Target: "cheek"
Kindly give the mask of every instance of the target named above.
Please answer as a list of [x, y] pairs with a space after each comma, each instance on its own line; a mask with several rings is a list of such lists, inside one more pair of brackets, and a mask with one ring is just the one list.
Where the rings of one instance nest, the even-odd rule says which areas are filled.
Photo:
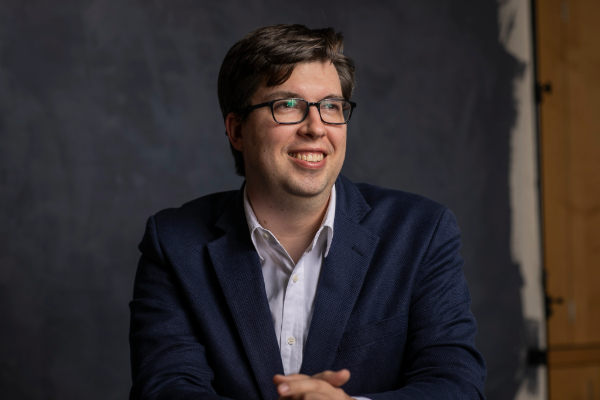
[[286, 131], [280, 130], [276, 132], [271, 132], [265, 136], [262, 145], [266, 152], [271, 154], [276, 155], [285, 151], [285, 149], [289, 148], [289, 140], [285, 140], [293, 135], [288, 135]]
[[272, 166], [269, 168], [273, 168], [273, 164], [277, 161], [274, 156], [278, 154], [278, 145], [269, 134], [265, 132], [261, 132], [253, 138], [252, 145], [253, 150], [252, 152], [256, 158], [256, 162], [257, 161], [266, 166]]
[[248, 148], [249, 152], [255, 155], [263, 153], [265, 146], [264, 140], [261, 132], [257, 132], [256, 134], [251, 136], [249, 139]]
[[274, 156], [276, 159], [289, 147], [294, 138], [295, 132], [292, 127], [281, 125], [256, 131], [255, 134], [250, 137], [249, 143], [252, 148], [251, 152], [258, 157], [269, 159], [265, 162], [271, 163], [275, 162]]
[[331, 140], [336, 152], [344, 152], [346, 147], [346, 133], [344, 132], [339, 132], [338, 134], [334, 135], [332, 135]]

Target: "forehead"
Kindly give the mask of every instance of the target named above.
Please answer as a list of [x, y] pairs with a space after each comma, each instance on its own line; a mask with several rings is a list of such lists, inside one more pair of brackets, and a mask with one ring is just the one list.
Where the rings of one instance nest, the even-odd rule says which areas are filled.
[[309, 101], [318, 101], [330, 97], [342, 98], [342, 91], [339, 76], [335, 67], [330, 61], [325, 62], [306, 62], [298, 64], [294, 69], [289, 79], [280, 85], [268, 87], [263, 82], [253, 97], [256, 101], [266, 101], [281, 97], [299, 97]]

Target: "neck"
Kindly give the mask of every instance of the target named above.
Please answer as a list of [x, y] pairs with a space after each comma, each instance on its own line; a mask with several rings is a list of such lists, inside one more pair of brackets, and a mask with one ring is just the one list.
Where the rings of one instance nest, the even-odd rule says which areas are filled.
[[272, 232], [296, 264], [312, 241], [322, 222], [327, 210], [331, 193], [331, 188], [318, 195], [310, 197], [303, 197], [286, 194], [274, 194], [260, 188], [255, 188], [247, 182], [246, 189], [249, 201], [256, 216], [262, 227]]

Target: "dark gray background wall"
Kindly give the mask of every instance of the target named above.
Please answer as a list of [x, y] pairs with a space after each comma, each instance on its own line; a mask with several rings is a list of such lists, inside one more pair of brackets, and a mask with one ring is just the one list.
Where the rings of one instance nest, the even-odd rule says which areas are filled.
[[162, 208], [176, 206], [203, 194], [240, 187], [241, 179], [235, 176], [217, 100], [216, 83], [219, 66], [228, 48], [250, 30], [274, 23], [302, 23], [312, 27], [334, 26], [346, 36], [346, 53], [356, 60], [359, 80], [354, 99], [359, 105], [349, 128], [347, 160], [343, 172], [352, 179], [420, 193], [447, 204], [456, 214], [463, 233], [463, 255], [479, 329], [477, 344], [488, 362], [489, 374], [486, 390], [489, 399], [512, 399], [523, 377], [525, 337], [520, 295], [521, 279], [517, 265], [511, 263], [509, 247], [510, 218], [508, 184], [509, 134], [516, 115], [511, 83], [521, 67], [498, 43], [497, 0], [304, 1], [300, 2], [219, 0], [209, 2], [174, 0], [17, 1], [0, 2], [0, 386], [2, 399], [121, 399], [127, 397], [130, 381], [128, 346], [128, 307], [138, 255], [137, 247], [147, 217]]

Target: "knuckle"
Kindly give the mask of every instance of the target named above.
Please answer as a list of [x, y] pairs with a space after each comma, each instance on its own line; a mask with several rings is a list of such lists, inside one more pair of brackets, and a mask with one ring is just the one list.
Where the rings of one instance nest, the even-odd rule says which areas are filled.
[[325, 381], [323, 380], [315, 380], [315, 386], [320, 390], [321, 390], [325, 388], [330, 385]]

